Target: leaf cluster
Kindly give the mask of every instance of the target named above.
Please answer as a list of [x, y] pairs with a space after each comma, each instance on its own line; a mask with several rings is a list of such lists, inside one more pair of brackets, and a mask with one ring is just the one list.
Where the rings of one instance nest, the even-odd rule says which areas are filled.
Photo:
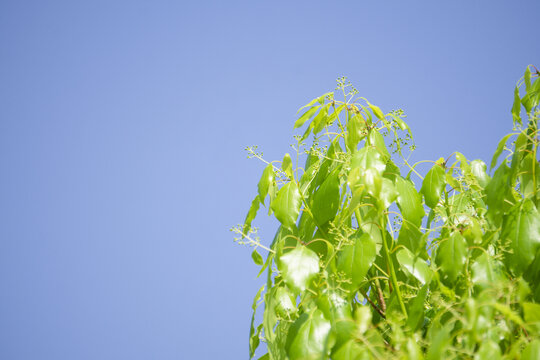
[[[303, 134], [295, 137], [296, 162], [286, 153], [281, 161], [267, 162], [244, 224], [233, 229], [238, 235], [237, 241], [254, 247], [252, 258], [261, 268], [259, 275], [266, 273], [266, 281], [254, 299], [249, 342], [251, 359], [262, 340], [268, 352], [259, 359], [453, 359], [536, 359], [540, 351], [540, 168], [538, 160], [538, 129], [540, 90], [539, 73], [528, 68], [516, 87], [511, 111], [515, 129], [499, 142], [490, 165], [492, 176], [488, 175], [486, 164], [480, 160], [469, 160], [459, 151], [438, 160], [409, 164], [408, 159], [414, 147], [411, 131], [401, 110], [386, 113], [365, 99], [357, 97], [357, 91], [343, 78], [339, 79], [336, 91], [317, 97], [303, 107], [294, 128], [305, 128]], [[262, 244], [251, 224], [262, 206], [281, 223], [270, 245]], [[260, 304], [264, 305], [261, 324], [257, 324], [255, 313]], [[264, 161], [260, 155], [251, 150], [251, 155]], [[297, 162], [305, 157], [304, 167]]]

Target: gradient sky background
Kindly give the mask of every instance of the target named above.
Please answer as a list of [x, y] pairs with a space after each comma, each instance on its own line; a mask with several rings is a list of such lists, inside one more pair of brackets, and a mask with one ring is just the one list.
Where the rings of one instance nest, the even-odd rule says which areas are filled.
[[[264, 280], [255, 278], [257, 266], [252, 263], [249, 248], [236, 245], [228, 229], [244, 220], [264, 164], [246, 159], [245, 146], [257, 144], [269, 160], [280, 159], [291, 143], [296, 110], [312, 98], [335, 88], [335, 78], [346, 74], [362, 95], [386, 111], [403, 107], [417, 143], [414, 160], [444, 158], [457, 149], [472, 159], [489, 160], [499, 139], [512, 128], [510, 110], [514, 86], [528, 64], [540, 65], [539, 1], [371, 1], [12, 1], [3, 0], [0, 4], [0, 359], [246, 359], [252, 297]], [[270, 243], [276, 224], [263, 218], [255, 224], [263, 227], [263, 242]]]

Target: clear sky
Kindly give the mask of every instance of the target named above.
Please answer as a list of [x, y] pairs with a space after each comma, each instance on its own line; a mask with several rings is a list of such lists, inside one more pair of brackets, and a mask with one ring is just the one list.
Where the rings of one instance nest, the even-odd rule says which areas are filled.
[[[540, 65], [539, 19], [540, 1], [134, 1], [1, 1], [0, 6], [0, 359], [246, 359], [252, 297], [264, 280], [255, 278], [257, 267], [251, 261], [249, 249], [235, 244], [228, 228], [243, 221], [264, 165], [246, 158], [244, 147], [257, 144], [269, 160], [280, 159], [291, 143], [296, 110], [317, 95], [334, 90], [336, 77], [347, 75], [362, 95], [386, 111], [403, 108], [418, 145], [413, 160], [436, 159], [458, 150], [473, 159], [488, 161], [499, 139], [511, 129], [511, 107], [514, 86], [528, 64]], [[263, 242], [270, 243], [276, 223], [261, 219]]]

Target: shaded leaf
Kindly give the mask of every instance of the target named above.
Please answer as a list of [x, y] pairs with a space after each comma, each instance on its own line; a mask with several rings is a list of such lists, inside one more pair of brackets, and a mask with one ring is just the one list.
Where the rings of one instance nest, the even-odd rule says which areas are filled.
[[424, 303], [427, 295], [429, 284], [425, 284], [419, 291], [416, 296], [412, 299], [411, 304], [408, 308], [408, 314], [407, 325], [409, 329], [415, 332], [421, 327], [424, 321], [425, 304]]
[[540, 341], [539, 339], [535, 339], [528, 344], [523, 351], [521, 355], [521, 360], [540, 360]]
[[498, 344], [491, 340], [487, 340], [482, 343], [478, 351], [475, 355], [474, 360], [497, 360], [501, 359], [501, 352]]

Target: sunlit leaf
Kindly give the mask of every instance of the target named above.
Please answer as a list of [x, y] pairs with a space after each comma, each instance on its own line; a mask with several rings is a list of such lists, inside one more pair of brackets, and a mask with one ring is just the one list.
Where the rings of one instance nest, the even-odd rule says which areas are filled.
[[445, 277], [450, 283], [454, 283], [459, 275], [462, 274], [462, 270], [466, 260], [467, 252], [467, 242], [459, 232], [453, 232], [448, 238], [442, 240], [437, 250], [436, 263], [441, 269]]
[[375, 130], [373, 130], [369, 132], [369, 141], [372, 146], [382, 155], [382, 161], [385, 162], [390, 158], [390, 154], [387, 149], [386, 145], [384, 141], [384, 138], [381, 133]]
[[507, 141], [513, 134], [508, 134], [502, 138], [499, 142], [495, 152], [492, 158], [490, 168], [493, 169], [497, 163], [498, 159], [502, 152]]
[[368, 102], [367, 103], [368, 105], [373, 112], [376, 117], [382, 120], [383, 118], [384, 120], [384, 115], [380, 108]]
[[365, 347], [361, 345], [357, 342], [353, 340], [350, 340], [344, 344], [333, 354], [332, 359], [335, 360], [370, 360], [369, 351]]
[[501, 237], [503, 241], [509, 244], [512, 253], [507, 255], [506, 261], [510, 268], [516, 275], [520, 275], [527, 266], [532, 263], [535, 254], [540, 245], [540, 214], [533, 203], [530, 199], [526, 199], [521, 202], [512, 208], [508, 216], [504, 221]]
[[274, 212], [276, 217], [282, 224], [285, 228], [292, 228], [295, 224], [299, 214], [301, 203], [301, 199], [298, 187], [295, 181], [291, 181], [282, 187], [279, 191], [276, 197], [271, 203], [271, 207]]
[[352, 152], [356, 151], [359, 141], [365, 137], [366, 131], [366, 124], [361, 115], [357, 114], [350, 117], [347, 123], [347, 133], [346, 142], [347, 146]]
[[340, 195], [339, 184], [339, 167], [329, 175], [314, 194], [311, 210], [318, 224], [323, 224], [334, 218], [339, 208]]
[[257, 213], [260, 206], [260, 202], [258, 194], [253, 200], [251, 204], [250, 208], [246, 216], [243, 227], [243, 235], [247, 235], [251, 229], [251, 224], [254, 219], [255, 218]]
[[416, 190], [411, 181], [398, 176], [395, 181], [396, 189], [398, 194], [396, 202], [404, 219], [409, 222], [417, 226], [419, 226], [425, 214], [422, 204], [422, 199], [420, 194]]
[[501, 264], [486, 253], [481, 254], [471, 266], [472, 274], [472, 280], [475, 285], [481, 287], [489, 287], [497, 281], [501, 279]]
[[261, 177], [258, 184], [258, 190], [259, 198], [260, 202], [264, 204], [264, 201], [267, 195], [268, 195], [269, 187], [273, 184], [275, 179], [275, 175], [272, 164], [268, 164], [265, 168]]
[[491, 178], [487, 175], [486, 170], [487, 167], [485, 163], [481, 160], [473, 160], [470, 164], [472, 173], [475, 177], [481, 187], [485, 188], [489, 182]]
[[328, 112], [330, 105], [329, 103], [328, 105], [324, 106], [321, 110], [313, 120], [312, 125], [313, 123], [313, 132], [316, 134], [320, 132], [327, 124], [328, 120]]
[[338, 255], [337, 268], [344, 273], [351, 279], [353, 288], [357, 288], [362, 282], [372, 264], [375, 259], [376, 253], [376, 248], [375, 243], [369, 234], [365, 233], [364, 234], [356, 233], [351, 240], [353, 242], [344, 246]]
[[329, 321], [325, 319], [320, 310], [314, 310], [310, 312], [302, 314], [294, 323], [291, 327], [289, 333], [286, 346], [288, 356], [290, 360], [321, 359], [327, 358], [331, 345], [331, 325]]
[[301, 127], [305, 122], [313, 117], [315, 113], [319, 110], [320, 106], [316, 106], [312, 107], [308, 110], [295, 122], [294, 127], [295, 128]]
[[436, 206], [440, 199], [443, 188], [446, 183], [445, 176], [445, 170], [439, 164], [435, 164], [429, 171], [424, 178], [420, 192], [424, 197], [426, 205], [433, 209]]
[[256, 249], [254, 249], [251, 255], [253, 260], [255, 263], [256, 264], [262, 266], [264, 263], [262, 256], [258, 253]]
[[399, 263], [406, 271], [412, 275], [419, 281], [423, 284], [429, 283], [432, 276], [432, 272], [425, 260], [415, 256], [407, 248], [402, 248], [397, 252], [396, 257]]
[[301, 246], [281, 256], [278, 262], [278, 268], [285, 282], [293, 291], [297, 292], [304, 291], [310, 282], [316, 275], [319, 271], [319, 257], [311, 250], [303, 246]]
[[289, 154], [287, 153], [286, 152], [282, 161], [282, 169], [287, 175], [290, 179], [293, 179], [293, 167], [292, 160]]
[[519, 92], [519, 88], [516, 86], [514, 90], [514, 100], [511, 111], [513, 117], [514, 123], [518, 123], [521, 127], [522, 124], [521, 117], [520, 118], [521, 106], [521, 101]]

